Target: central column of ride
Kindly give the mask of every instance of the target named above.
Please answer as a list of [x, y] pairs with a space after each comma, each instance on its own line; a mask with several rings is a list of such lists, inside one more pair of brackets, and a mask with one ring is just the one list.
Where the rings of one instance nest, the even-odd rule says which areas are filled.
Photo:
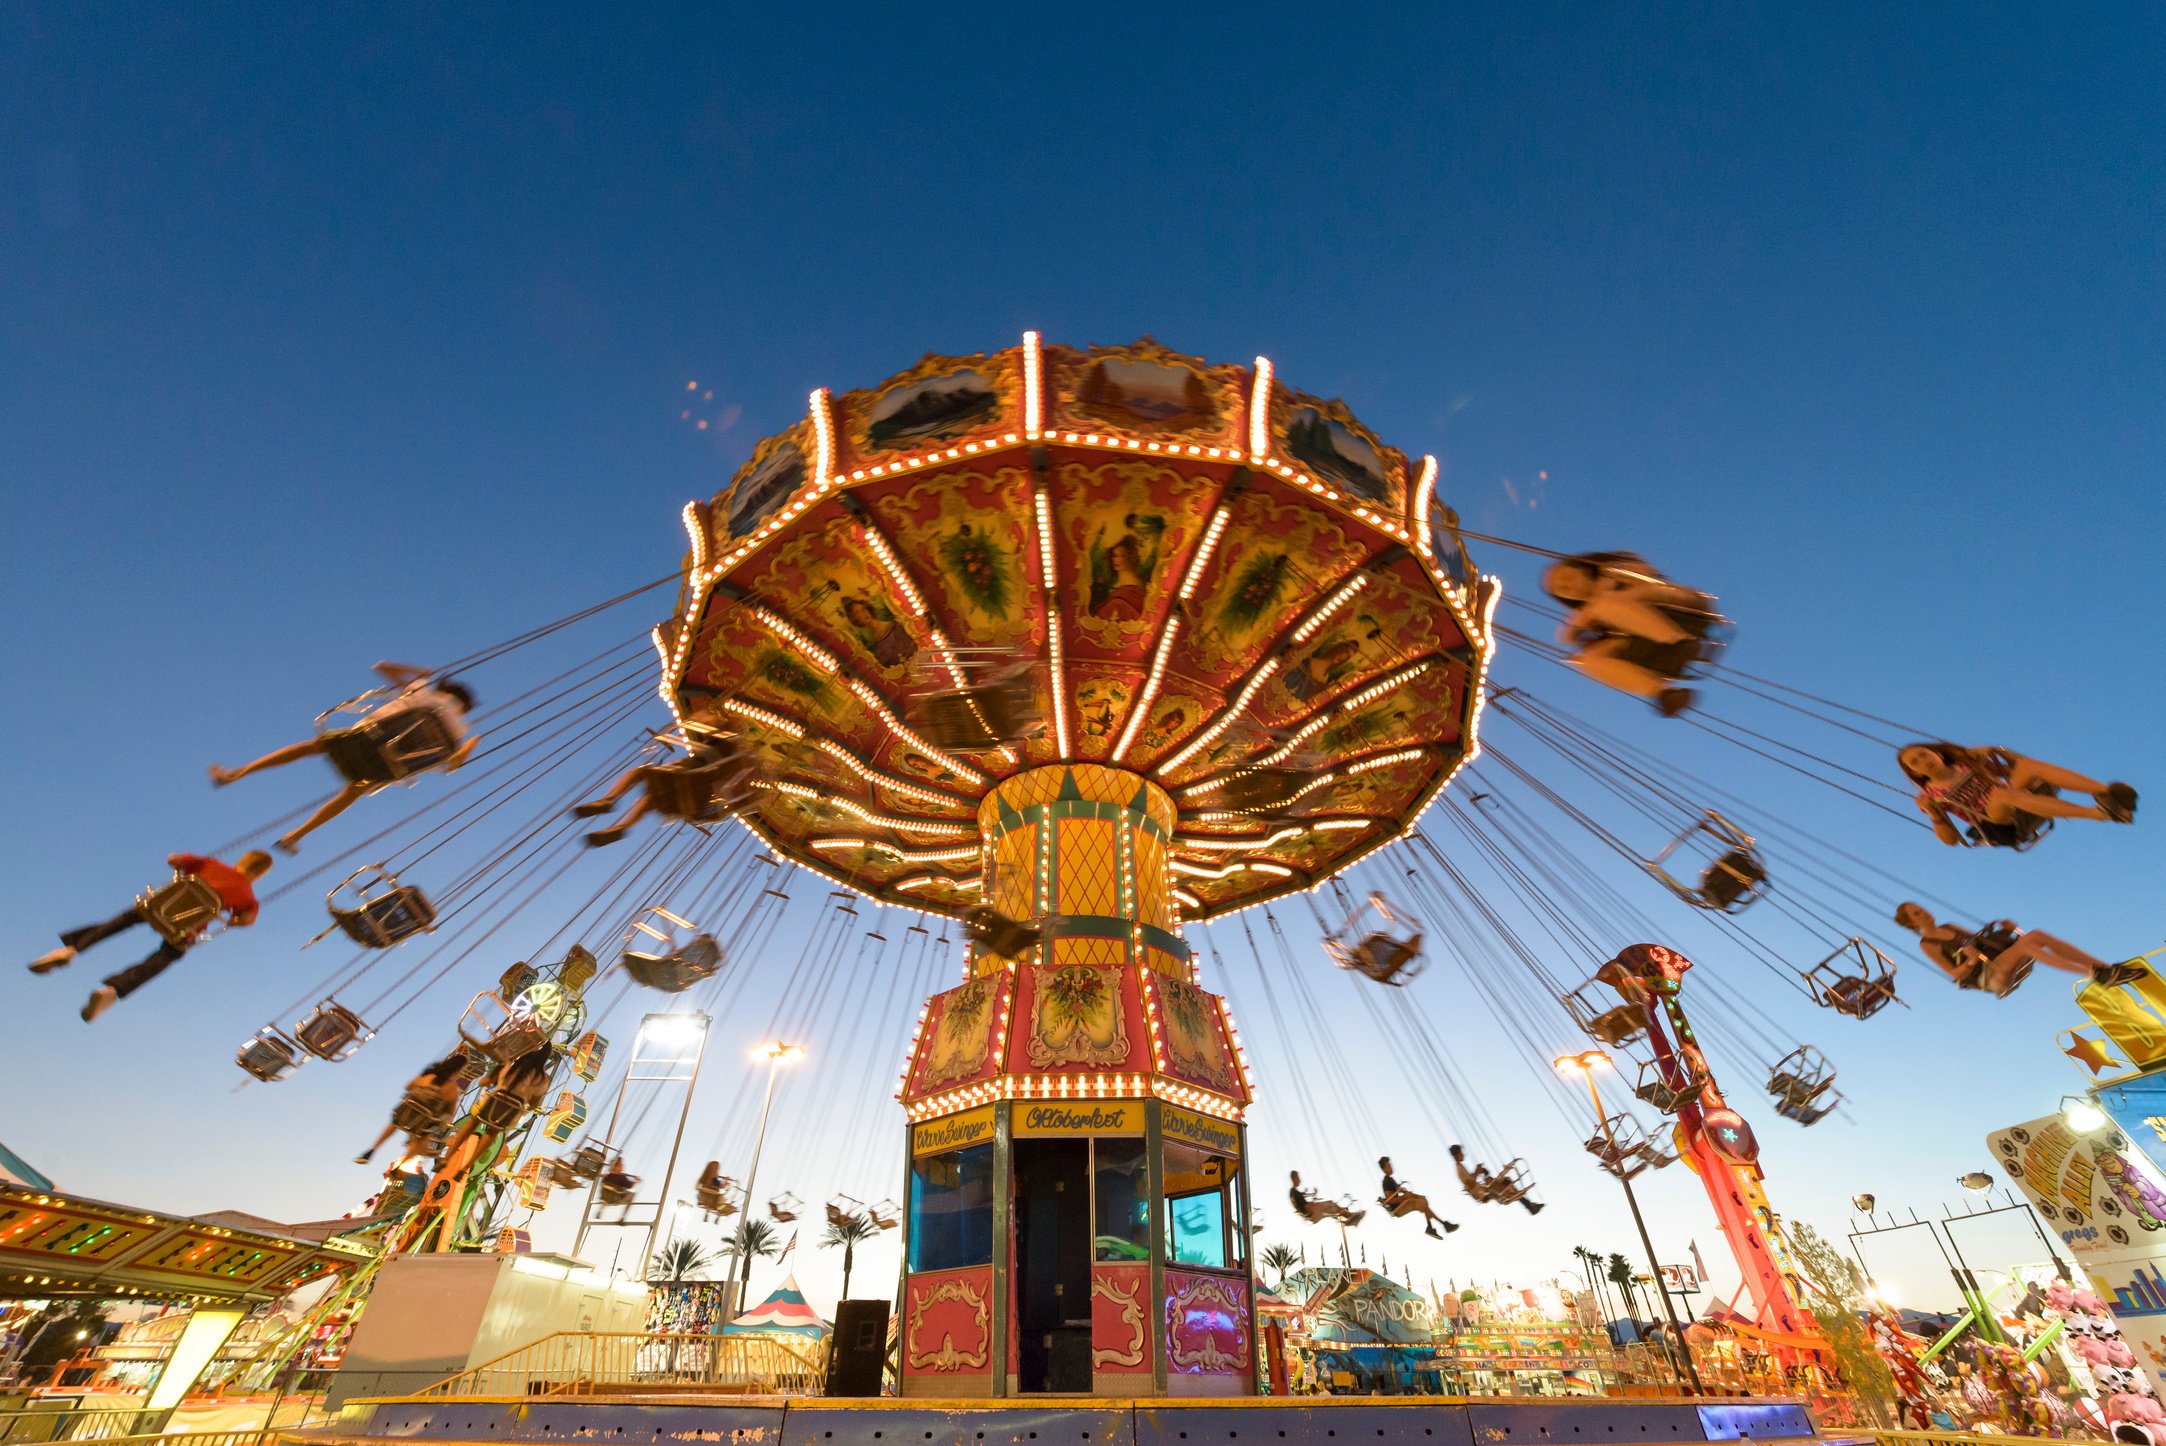
[[910, 1117], [909, 1203], [899, 1332], [904, 1395], [960, 1397], [1086, 1392], [1106, 1396], [1251, 1394], [1255, 1372], [1243, 1113], [1251, 1095], [1236, 1036], [1221, 1000], [1197, 986], [1168, 871], [1176, 808], [1163, 789], [1132, 772], [1088, 763], [1034, 768], [996, 786], [980, 808], [989, 941], [972, 945], [965, 982], [926, 1001], [900, 1093]]

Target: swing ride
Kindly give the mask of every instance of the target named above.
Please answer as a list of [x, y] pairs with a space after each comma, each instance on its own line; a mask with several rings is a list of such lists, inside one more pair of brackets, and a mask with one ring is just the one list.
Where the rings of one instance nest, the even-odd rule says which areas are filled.
[[[1662, 720], [1860, 799], [1925, 837], [1913, 788], [1935, 788], [1930, 823], [2035, 843], [2050, 819], [2005, 823], [2011, 787], [2038, 799], [2077, 776], [2020, 758], [1958, 779], [1919, 760], [1873, 715], [1731, 668], [1715, 600], [1620, 552], [1563, 555], [1466, 532], [1437, 493], [1437, 462], [1393, 450], [1340, 404], [1287, 387], [1269, 364], [1215, 365], [1159, 346], [1059, 347], [1028, 333], [1017, 349], [933, 357], [867, 391], [811, 394], [805, 419], [760, 442], [720, 496], [686, 505], [683, 570], [436, 671], [483, 668], [673, 582], [676, 605], [647, 639], [610, 646], [502, 704], [480, 746], [431, 706], [386, 713], [381, 690], [319, 719], [321, 750], [348, 785], [407, 783], [470, 760], [391, 826], [297, 881], [351, 867], [326, 900], [332, 927], [359, 951], [240, 1046], [238, 1066], [263, 1083], [353, 1056], [456, 970], [501, 968], [505, 935], [574, 867], [600, 882], [548, 935], [457, 1016], [461, 1103], [393, 1114], [419, 1164], [393, 1168], [373, 1227], [387, 1252], [475, 1249], [576, 1189], [631, 1218], [644, 1109], [603, 1141], [587, 1126], [612, 1012], [628, 997], [679, 997], [713, 1014], [764, 989], [787, 1024], [840, 1016], [873, 1033], [923, 996], [908, 1039], [857, 1050], [830, 1100], [838, 1187], [808, 1212], [836, 1229], [902, 1232], [898, 1384], [903, 1395], [1246, 1393], [1256, 1341], [1250, 1115], [1343, 1176], [1347, 1162], [1300, 1100], [1361, 1098], [1352, 1065], [1314, 1042], [1315, 1022], [1360, 1009], [1406, 1075], [1500, 1170], [1453, 1161], [1476, 1201], [1541, 1209], [1523, 1153], [1501, 1140], [1410, 987], [1470, 989], [1536, 1071], [1568, 1028], [1631, 1057], [1630, 1093], [1674, 1124], [1658, 1135], [1624, 1109], [1597, 1121], [1584, 1150], [1620, 1180], [1689, 1160], [1743, 1275], [1758, 1341], [1788, 1365], [1823, 1359], [1762, 1180], [1758, 1137], [1726, 1100], [1682, 1006], [1683, 952], [1625, 941], [1696, 929], [1737, 966], [1694, 978], [1726, 1067], [1764, 1068], [1773, 1112], [1808, 1127], [1842, 1106], [1832, 1064], [1768, 1011], [1776, 997], [1865, 1023], [1897, 997], [1879, 900], [1919, 892], [1898, 874], [1566, 709], [1527, 685], [1493, 686], [1499, 651], [1652, 701]], [[709, 1220], [797, 1222], [809, 1209], [791, 1190], [759, 1194], [749, 1108], [732, 1111], [714, 1155], [750, 1146], [745, 1184], [711, 1167], [692, 1193]], [[881, 1047], [900, 1053], [909, 1163], [898, 1203], [862, 1183], [888, 1152], [862, 1112]], [[1873, 775], [1739, 721], [1708, 701], [1718, 688], [1869, 740]], [[1291, 1105], [1258, 1088], [1226, 995], [1237, 987], [1269, 1016]], [[1544, 557], [1549, 602], [1512, 599], [1469, 558], [1468, 539]], [[142, 905], [159, 932], [214, 924], [216, 894], [180, 877]], [[1301, 1190], [1290, 1201], [1302, 1222], [1402, 1230]], [[1562, 645], [1499, 619], [1503, 601], [1564, 627]], [[2128, 819], [2134, 792], [2101, 783], [2092, 817]], [[636, 785], [641, 800], [597, 836], [578, 831]], [[858, 905], [903, 908], [921, 921], [883, 930]], [[642, 1076], [624, 1059], [600, 1091], [618, 1098]], [[454, 842], [527, 793], [481, 844]], [[658, 694], [667, 729], [628, 736]], [[765, 948], [787, 927], [789, 972]]]

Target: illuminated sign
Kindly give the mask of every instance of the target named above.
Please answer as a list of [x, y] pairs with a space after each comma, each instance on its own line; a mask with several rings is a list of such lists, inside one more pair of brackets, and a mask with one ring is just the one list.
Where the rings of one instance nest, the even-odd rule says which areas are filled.
[[1143, 1101], [1114, 1101], [1087, 1103], [1016, 1103], [1011, 1116], [1011, 1132], [1017, 1136], [1069, 1136], [1107, 1134], [1143, 1135], [1144, 1131]]
[[917, 1124], [912, 1129], [912, 1155], [924, 1155], [956, 1149], [991, 1140], [994, 1128], [994, 1110], [991, 1105], [978, 1109]]
[[1235, 1123], [1165, 1104], [1161, 1109], [1160, 1123], [1162, 1136], [1197, 1146], [1217, 1154], [1239, 1157], [1240, 1153], [1240, 1127]]

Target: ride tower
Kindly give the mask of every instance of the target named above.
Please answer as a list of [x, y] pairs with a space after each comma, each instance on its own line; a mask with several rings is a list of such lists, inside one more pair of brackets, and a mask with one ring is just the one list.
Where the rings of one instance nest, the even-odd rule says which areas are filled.
[[1403, 833], [1473, 754], [1497, 589], [1468, 562], [1447, 509], [1433, 505], [1435, 460], [1412, 460], [1378, 440], [1341, 404], [1283, 388], [1269, 365], [1215, 365], [1144, 340], [1124, 347], [1048, 348], [1033, 334], [1001, 354], [934, 357], [866, 392], [814, 392], [805, 421], [760, 443], [725, 493], [684, 513], [691, 541], [678, 613], [656, 633], [666, 697], [686, 738], [724, 751], [747, 777], [737, 817], [780, 856], [875, 900], [964, 920], [972, 937], [961, 983], [926, 1002], [898, 1094], [908, 1114], [910, 1160], [900, 1327], [903, 1393], [951, 1398], [1049, 1393], [1235, 1395], [1255, 1389], [1244, 1113], [1252, 1087], [1231, 1017], [1198, 978], [1182, 926], [1317, 886]]
[[1753, 1303], [1754, 1328], [1760, 1342], [1787, 1367], [1832, 1364], [1832, 1355], [1803, 1299], [1803, 1286], [1764, 1188], [1757, 1136], [1748, 1122], [1726, 1103], [1681, 1004], [1682, 977], [1693, 965], [1683, 954], [1660, 945], [1635, 944], [1623, 950], [1594, 977], [1619, 992], [1627, 1008], [1641, 1013], [1653, 1080], [1636, 1093], [1676, 1117], [1674, 1136], [1677, 1153], [1699, 1177]]

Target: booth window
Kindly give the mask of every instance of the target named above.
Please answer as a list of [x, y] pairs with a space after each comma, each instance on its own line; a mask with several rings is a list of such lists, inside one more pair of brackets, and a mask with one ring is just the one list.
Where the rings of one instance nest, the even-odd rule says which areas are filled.
[[1217, 1269], [1238, 1269], [1246, 1259], [1246, 1231], [1241, 1228], [1243, 1212], [1239, 1197], [1237, 1160], [1168, 1140], [1163, 1149], [1167, 1263]]
[[910, 1192], [909, 1267], [912, 1272], [935, 1271], [990, 1264], [993, 1256], [993, 1145], [988, 1143], [919, 1158], [913, 1161]]
[[1137, 1262], [1149, 1259], [1149, 1231], [1145, 1141], [1140, 1138], [1099, 1137], [1092, 1142], [1095, 1213], [1094, 1259], [1103, 1262]]

